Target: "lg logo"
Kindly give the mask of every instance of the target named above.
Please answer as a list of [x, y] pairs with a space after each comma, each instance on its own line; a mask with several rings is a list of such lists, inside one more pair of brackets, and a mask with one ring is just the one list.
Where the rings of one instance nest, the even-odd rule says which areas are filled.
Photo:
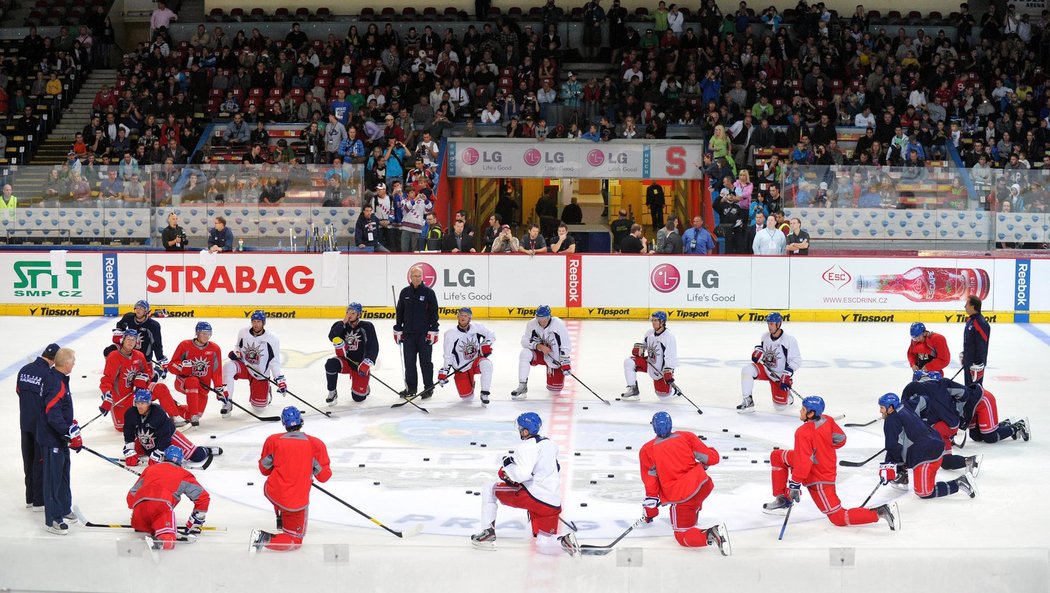
[[[659, 264], [652, 270], [650, 280], [654, 289], [662, 293], [672, 292], [678, 288], [682, 281], [681, 272], [671, 264]], [[687, 288], [718, 289], [720, 284], [718, 271], [714, 270], [706, 270], [700, 273], [699, 280], [694, 275], [694, 270], [687, 270], [686, 283]]]
[[[476, 286], [476, 275], [475, 271], [469, 268], [462, 268], [453, 278], [453, 273], [448, 269], [443, 269], [442, 280], [442, 287], [472, 287]], [[430, 264], [423, 262], [418, 262], [409, 268], [409, 275], [412, 267], [418, 267], [422, 270], [423, 276], [423, 283], [432, 289], [437, 284], [438, 276], [436, 269]]]

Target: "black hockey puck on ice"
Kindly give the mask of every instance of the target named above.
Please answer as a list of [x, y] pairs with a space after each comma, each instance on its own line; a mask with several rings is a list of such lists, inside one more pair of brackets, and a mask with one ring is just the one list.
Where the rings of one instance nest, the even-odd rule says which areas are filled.
[[477, 442], [476, 441], [472, 441], [471, 443], [470, 441], [470, 445], [477, 445]]
[[723, 455], [722, 458], [723, 460], [727, 460], [728, 458], [728, 456]]
[[625, 450], [632, 450], [632, 446], [627, 446], [626, 445]]
[[615, 401], [621, 401], [621, 398], [617, 397], [616, 399], [615, 397]]
[[769, 464], [770, 462], [770, 460], [766, 459], [768, 460], [764, 460], [764, 463]]
[[614, 478], [615, 474], [608, 474], [607, 477], [610, 478]]
[[583, 408], [583, 410], [587, 410], [590, 408], [587, 406], [583, 406], [582, 410]]
[[740, 450], [743, 451], [747, 451], [747, 448], [745, 447], [740, 447]]
[[780, 447], [779, 446], [775, 446], [774, 445], [773, 450], [780, 450]]
[[608, 442], [613, 442], [614, 440], [614, 438], [607, 438]]
[[247, 482], [248, 487], [249, 486], [253, 486], [254, 484], [254, 482]]
[[482, 494], [479, 492], [474, 492], [473, 495], [475, 496], [479, 496]]
[[87, 378], [87, 375], [82, 375], [82, 378], [85, 379]]
[[359, 468], [364, 468], [365, 466], [365, 464], [361, 463], [363, 464], [359, 464]]
[[724, 428], [723, 427], [722, 432], [727, 433], [729, 432], [728, 429]]
[[423, 460], [425, 462], [429, 461], [431, 459], [428, 457], [424, 457]]
[[588, 506], [587, 503], [580, 503], [581, 508], [582, 507], [586, 507]]
[[740, 438], [740, 434], [734, 434], [734, 438]]
[[211, 439], [215, 439], [217, 438], [216, 435], [211, 435], [210, 437]]
[[579, 452], [574, 452], [574, 456], [581, 456], [581, 453]]
[[734, 447], [733, 449], [734, 451], [738, 451], [741, 450], [737, 447]]
[[484, 443], [482, 443], [481, 442], [480, 447], [484, 448], [488, 446]]
[[753, 464], [757, 464], [757, 460], [751, 460], [752, 465]]
[[591, 480], [590, 483], [592, 485], [596, 485], [597, 483], [597, 481], [595, 480]]
[[474, 494], [473, 493], [473, 491], [471, 490], [467, 490], [464, 492], [468, 495]]
[[377, 486], [381, 484], [380, 483], [379, 481], [375, 481], [374, 480], [373, 485]]

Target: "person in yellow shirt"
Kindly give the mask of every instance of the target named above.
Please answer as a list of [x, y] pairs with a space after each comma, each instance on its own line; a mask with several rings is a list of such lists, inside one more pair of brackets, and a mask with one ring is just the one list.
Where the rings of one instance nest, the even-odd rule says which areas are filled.
[[45, 89], [47, 95], [58, 95], [62, 93], [63, 88], [61, 79], [59, 80], [56, 72], [51, 72], [50, 78], [46, 84]]
[[2, 194], [0, 194], [0, 218], [7, 220], [12, 220], [14, 216], [14, 211], [17, 206], [17, 197], [14, 196], [12, 192], [12, 186], [9, 184], [5, 184], [2, 189]]

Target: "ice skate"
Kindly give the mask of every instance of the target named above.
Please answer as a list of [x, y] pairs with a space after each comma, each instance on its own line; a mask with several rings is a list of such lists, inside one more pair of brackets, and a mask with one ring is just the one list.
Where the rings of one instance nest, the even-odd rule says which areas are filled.
[[884, 519], [888, 524], [891, 531], [896, 531], [900, 528], [899, 517], [899, 511], [897, 503], [895, 502], [880, 506], [874, 509], [878, 515], [880, 519]]
[[406, 400], [415, 398], [416, 394], [406, 388], [398, 394], [401, 399], [406, 399]]
[[1030, 432], [1030, 421], [1027, 417], [1023, 419], [1011, 424], [1014, 431], [1013, 438], [1015, 440], [1019, 437], [1026, 442], [1030, 440], [1031, 433]]
[[717, 545], [720, 552], [723, 556], [732, 556], [732, 547], [728, 536], [728, 532], [725, 524], [718, 524], [707, 529], [706, 532], [708, 546]]
[[337, 390], [329, 390], [328, 394], [325, 400], [328, 405], [332, 406], [336, 405], [338, 399], [338, 395]]
[[490, 403], [490, 392], [486, 391], [481, 391], [480, 394], [480, 399], [481, 403], [486, 405]]
[[[220, 410], [220, 414], [224, 417], [226, 417], [232, 412], [233, 406], [232, 399], [228, 399], [223, 402]], [[191, 422], [195, 427], [198, 423], [194, 421], [199, 421], [199, 416], [195, 416]]]
[[63, 522], [53, 522], [46, 525], [46, 530], [50, 533], [60, 535], [68, 535], [69, 531], [68, 525]]
[[196, 427], [200, 425], [200, 414], [195, 414], [190, 418], [190, 422], [191, 426]]
[[773, 501], [763, 504], [763, 511], [768, 514], [783, 514], [780, 512], [787, 509], [791, 504], [788, 498], [784, 495], [778, 495]]
[[983, 453], [965, 458], [966, 470], [970, 476], [975, 477], [979, 474], [980, 468], [983, 462]]
[[571, 532], [558, 538], [562, 548], [566, 553], [575, 558], [581, 557], [581, 549], [579, 544], [576, 539], [574, 534]]
[[743, 397], [742, 403], [736, 406], [737, 413], [743, 414], [748, 413], [752, 413], [755, 411], [754, 404], [752, 396], [748, 395]]
[[489, 527], [478, 533], [471, 536], [471, 543], [475, 548], [488, 551], [494, 551], [495, 547], [496, 535], [493, 527]]
[[271, 540], [273, 534], [257, 529], [253, 529], [250, 538], [249, 551], [253, 554], [257, 553], [262, 550], [265, 545]]
[[63, 517], [65, 523], [70, 524], [75, 524], [79, 523], [78, 517], [75, 512], [71, 512], [67, 514]]
[[910, 488], [909, 472], [902, 466], [898, 466], [897, 478], [891, 483], [891, 487], [901, 491], [908, 491]]
[[523, 400], [527, 398], [527, 382], [519, 382], [518, 387], [514, 390], [511, 393], [512, 400], [518, 401], [519, 400]]
[[637, 401], [640, 399], [639, 394], [639, 389], [636, 383], [635, 385], [627, 385], [626, 391], [622, 393], [620, 397], [622, 401]]
[[965, 493], [972, 499], [976, 497], [978, 493], [978, 490], [976, 482], [974, 478], [970, 476], [965, 475], [955, 480], [958, 486], [960, 491]]

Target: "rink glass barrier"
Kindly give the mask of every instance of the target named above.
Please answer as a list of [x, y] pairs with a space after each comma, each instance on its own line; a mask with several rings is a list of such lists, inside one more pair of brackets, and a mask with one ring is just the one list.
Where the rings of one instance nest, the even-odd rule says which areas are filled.
[[[783, 205], [789, 217], [800, 217], [804, 229], [815, 239], [885, 246], [907, 244], [909, 249], [966, 247], [984, 249], [1045, 248], [1050, 239], [1050, 170], [963, 169], [952, 167], [865, 167], [839, 166], [786, 166], [780, 184]], [[757, 179], [756, 190], [767, 187], [767, 183]]]
[[14, 209], [0, 209], [0, 239], [9, 244], [122, 245], [160, 246], [160, 234], [168, 224], [168, 214], [176, 213], [190, 248], [205, 247], [209, 230], [215, 226], [215, 216], [223, 216], [235, 237], [247, 249], [263, 248], [280, 250], [319, 251], [341, 243], [345, 249], [348, 229], [353, 229], [364, 195], [364, 166], [348, 164], [336, 167], [326, 165], [238, 164], [165, 165], [124, 167], [118, 164], [105, 166], [18, 167], [5, 181], [12, 184], [18, 207]]
[[[493, 553], [473, 550], [465, 538], [428, 539], [382, 542], [370, 536], [367, 543], [305, 544], [298, 552], [248, 554], [247, 531], [207, 537], [207, 543], [179, 544], [175, 551], [152, 553], [129, 531], [83, 539], [49, 539], [47, 556], [20, 541], [0, 540], [0, 552], [6, 560], [2, 586], [9, 591], [38, 591], [44, 573], [49, 591], [85, 591], [135, 593], [186, 592], [186, 575], [193, 575], [191, 588], [209, 591], [326, 591], [405, 591], [433, 582], [438, 591], [566, 591], [606, 593], [667, 593], [696, 590], [696, 578], [743, 593], [776, 589], [801, 590], [814, 593], [849, 593], [878, 590], [872, 584], [893, 587], [906, 577], [908, 590], [1009, 591], [1015, 593], [1045, 593], [1050, 574], [1047, 548], [957, 548], [949, 546], [904, 551], [890, 544], [883, 548], [830, 548], [813, 546], [813, 540], [776, 542], [772, 531], [768, 547], [735, 549], [733, 557], [722, 558], [712, 549], [686, 551], [656, 546], [650, 537], [644, 550], [626, 539], [607, 555], [572, 559], [565, 556], [549, 557], [523, 551], [526, 543], [517, 539], [502, 542], [515, 548]], [[960, 559], [988, 569], [968, 571], [962, 583], [957, 573], [930, 570], [930, 566], [948, 566]], [[47, 559], [62, 558], [62, 570], [55, 570]]]

